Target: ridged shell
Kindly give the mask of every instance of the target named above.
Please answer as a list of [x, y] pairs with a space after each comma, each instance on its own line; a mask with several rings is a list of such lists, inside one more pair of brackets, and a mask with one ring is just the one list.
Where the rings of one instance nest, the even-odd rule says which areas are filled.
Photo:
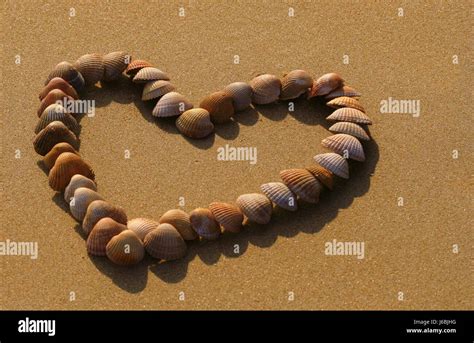
[[297, 196], [284, 184], [280, 182], [272, 182], [266, 183], [261, 185], [261, 190], [272, 202], [281, 207], [287, 210], [293, 211], [297, 211]]
[[144, 60], [136, 59], [138, 60], [133, 60], [127, 67], [125, 71], [126, 74], [130, 76], [134, 76], [142, 69], [148, 67], [152, 67], [153, 65], [149, 62], [145, 60]]
[[169, 81], [170, 77], [164, 72], [157, 68], [153, 67], [145, 67], [138, 71], [134, 78], [133, 77], [133, 82], [138, 83], [146, 83], [150, 81], [154, 81], [163, 80]]
[[281, 83], [281, 87], [280, 100], [288, 100], [297, 98], [308, 91], [308, 89], [312, 87], [313, 83], [313, 79], [309, 73], [304, 70], [294, 70], [283, 76]]
[[251, 106], [252, 98], [252, 94], [253, 94], [251, 86], [245, 82], [235, 82], [226, 86], [223, 91], [231, 95], [233, 100], [234, 109], [236, 112], [244, 110]]
[[345, 85], [341, 87], [334, 90], [325, 96], [326, 101], [327, 100], [331, 100], [340, 97], [353, 97], [357, 98], [361, 96], [361, 94], [353, 88], [349, 86]]
[[319, 195], [322, 189], [322, 185], [308, 170], [304, 169], [288, 169], [280, 172], [280, 176], [287, 187], [302, 200], [311, 203], [317, 203], [319, 200]]
[[106, 249], [107, 245], [113, 237], [117, 235], [126, 230], [126, 226], [117, 222], [110, 218], [106, 217], [101, 219], [94, 227], [87, 239], [86, 246], [87, 244], [87, 251], [90, 255], [99, 256], [106, 256]]
[[330, 93], [334, 90], [342, 86], [343, 86], [344, 81], [340, 75], [336, 73], [328, 73], [323, 75], [314, 82], [309, 93], [308, 99], [313, 97], [326, 95]]
[[43, 113], [39, 119], [34, 131], [35, 133], [39, 133], [43, 129], [49, 124], [54, 121], [59, 121], [66, 125], [67, 128], [76, 133], [78, 133], [80, 127], [78, 123], [75, 118], [68, 113], [64, 107], [58, 104], [51, 104], [45, 109]]
[[230, 120], [234, 113], [233, 101], [231, 95], [223, 91], [219, 91], [211, 94], [204, 98], [201, 102], [199, 107], [203, 108], [209, 112], [211, 120], [215, 124], [224, 123]]
[[351, 122], [355, 123], [371, 125], [372, 123], [371, 119], [364, 113], [356, 109], [345, 107], [347, 108], [341, 108], [336, 110], [330, 115], [325, 120], [332, 121], [340, 121]]
[[94, 179], [94, 174], [89, 164], [83, 161], [81, 157], [74, 153], [69, 152], [65, 152], [60, 154], [56, 160], [54, 165], [50, 171], [48, 178], [50, 186], [53, 190], [63, 192], [65, 189], [74, 175], [79, 174], [86, 176], [87, 178]]
[[58, 89], [62, 91], [66, 94], [70, 96], [75, 100], [79, 99], [79, 97], [75, 89], [67, 82], [63, 79], [59, 77], [53, 77], [42, 90], [39, 95], [39, 99], [42, 100], [50, 91], [54, 89]]
[[221, 235], [221, 230], [219, 224], [210, 210], [206, 208], [197, 208], [190, 212], [190, 220], [193, 230], [200, 236], [206, 239], [211, 240], [217, 239]]
[[237, 198], [236, 202], [238, 206], [244, 214], [250, 221], [260, 224], [266, 224], [270, 221], [273, 207], [271, 202], [265, 195], [257, 193], [250, 193], [241, 195]]
[[214, 216], [216, 220], [225, 231], [233, 232], [235, 233], [241, 230], [244, 217], [242, 213], [239, 208], [231, 204], [220, 202], [214, 202], [209, 205], [210, 211]]
[[82, 75], [84, 79], [86, 85], [93, 85], [102, 79], [105, 70], [102, 57], [99, 53], [92, 53], [90, 54], [86, 54], [78, 58], [74, 64], [74, 66]]
[[54, 121], [48, 125], [37, 134], [33, 142], [33, 145], [36, 152], [44, 157], [57, 143], [64, 142], [68, 143], [76, 149], [77, 149], [78, 145], [77, 139], [74, 133], [69, 130], [62, 122], [58, 121]]
[[360, 111], [365, 113], [366, 112], [364, 108], [357, 99], [351, 97], [343, 96], [342, 97], [338, 97], [331, 100], [327, 103], [327, 107], [328, 106], [336, 109], [346, 107], [354, 108]]
[[342, 178], [349, 179], [349, 168], [347, 160], [343, 158], [343, 157], [336, 153], [322, 153], [324, 154], [319, 154], [314, 157], [315, 161], [322, 166], [334, 174]]
[[203, 138], [211, 134], [214, 130], [214, 126], [210, 119], [209, 111], [201, 108], [196, 108], [185, 111], [182, 115], [177, 118], [176, 122], [176, 126], [180, 132], [184, 135], [188, 137], [195, 138]]
[[80, 174], [75, 174], [77, 175], [73, 175], [68, 185], [65, 189], [64, 194], [64, 198], [68, 205], [74, 196], [75, 190], [79, 188], [87, 188], [96, 192], [97, 188], [96, 183], [92, 180]]
[[323, 167], [318, 164], [316, 164], [309, 167], [305, 168], [307, 170], [312, 174], [324, 185], [329, 189], [331, 190], [333, 189], [334, 181], [334, 177], [332, 173], [330, 171]]
[[83, 187], [79, 187], [74, 191], [74, 195], [72, 199], [69, 203], [72, 216], [78, 221], [82, 221], [86, 213], [88, 205], [96, 200], [104, 200], [102, 196], [95, 191], [91, 189]]
[[112, 52], [107, 54], [103, 56], [104, 74], [102, 80], [108, 82], [116, 80], [120, 77], [123, 72], [127, 67], [131, 59], [131, 57], [128, 53], [120, 51]]
[[179, 93], [175, 92], [169, 92], [160, 98], [153, 110], [152, 115], [156, 117], [166, 117], [179, 116], [184, 112], [194, 107], [184, 96]]
[[126, 225], [127, 223], [127, 216], [123, 208], [109, 203], [103, 200], [95, 200], [89, 204], [85, 215], [83, 220], [82, 227], [83, 232], [87, 235], [89, 234], [97, 222], [101, 219], [107, 217], [114, 219], [117, 222]]
[[74, 101], [74, 98], [73, 98], [62, 91], [63, 90], [57, 89], [53, 89], [43, 98], [37, 111], [37, 114], [39, 118], [47, 108], [51, 105], [56, 103], [60, 101], [62, 105], [63, 103], [64, 105], [64, 101]]
[[337, 133], [342, 133], [351, 135], [362, 140], [368, 141], [371, 139], [370, 138], [366, 132], [362, 127], [355, 123], [347, 122], [337, 122], [329, 128], [329, 131]]
[[145, 84], [142, 95], [142, 101], [146, 101], [161, 97], [166, 94], [175, 90], [175, 87], [168, 81], [162, 80], [159, 80], [155, 81], [150, 81]]
[[194, 240], [198, 238], [197, 234], [192, 228], [189, 215], [182, 210], [178, 209], [171, 209], [163, 214], [159, 221], [160, 225], [164, 223], [171, 224], [180, 234], [184, 240]]
[[252, 97], [252, 102], [256, 104], [268, 104], [277, 101], [280, 95], [281, 89], [281, 81], [274, 75], [268, 74], [264, 74], [258, 76], [254, 78], [249, 82], [253, 92]]
[[170, 224], [165, 223], [160, 225], [155, 229], [147, 234], [144, 240], [144, 245], [146, 250], [152, 257], [165, 260], [174, 260], [185, 256], [187, 247], [185, 242], [177, 230]]
[[127, 224], [127, 228], [132, 231], [135, 232], [142, 242], [143, 241], [144, 241], [146, 235], [150, 232], [157, 228], [160, 224], [160, 223], [151, 219], [145, 218], [136, 218], [129, 220]]
[[365, 156], [363, 148], [361, 144], [358, 139], [350, 135], [346, 134], [337, 134], [323, 139], [321, 144], [325, 147], [330, 149], [339, 154], [344, 156], [344, 157], [363, 162], [365, 160]]
[[117, 235], [112, 237], [106, 246], [106, 254], [109, 259], [116, 264], [126, 266], [133, 265], [138, 263], [144, 258], [145, 252], [144, 246], [142, 242], [139, 238], [133, 231], [129, 230], [124, 230]]
[[63, 153], [68, 152], [73, 153], [79, 156], [80, 156], [78, 152], [69, 144], [65, 142], [62, 142], [57, 144], [43, 157], [43, 162], [45, 166], [48, 170], [52, 168], [54, 165], [58, 157]]
[[57, 64], [50, 73], [46, 80], [45, 85], [49, 84], [49, 81], [56, 77], [60, 77], [71, 85], [76, 91], [76, 92], [80, 92], [85, 86], [85, 82], [83, 76], [75, 69], [71, 63], [64, 61]]

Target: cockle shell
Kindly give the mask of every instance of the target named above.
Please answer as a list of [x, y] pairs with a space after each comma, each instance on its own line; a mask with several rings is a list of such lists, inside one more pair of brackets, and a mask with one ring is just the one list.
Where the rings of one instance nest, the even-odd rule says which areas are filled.
[[206, 208], [197, 208], [190, 212], [190, 220], [193, 230], [200, 236], [206, 239], [211, 240], [217, 239], [221, 233], [221, 230], [219, 224], [210, 210]]
[[250, 107], [252, 100], [252, 96], [253, 92], [251, 87], [248, 83], [244, 82], [235, 82], [226, 86], [223, 91], [231, 95], [232, 96], [234, 109], [236, 112], [244, 110]]
[[83, 161], [81, 157], [74, 153], [68, 152], [64, 152], [60, 154], [56, 160], [54, 165], [50, 171], [48, 177], [50, 186], [53, 190], [63, 192], [65, 189], [74, 175], [79, 174], [83, 175], [88, 178], [94, 179], [94, 174], [89, 164]]
[[238, 232], [241, 230], [244, 217], [242, 213], [239, 208], [231, 204], [220, 202], [214, 202], [209, 205], [209, 208], [216, 220], [225, 231], [234, 232]]
[[309, 167], [305, 168], [307, 170], [312, 174], [324, 185], [329, 189], [331, 190], [333, 189], [334, 181], [334, 177], [332, 173], [327, 169], [323, 167], [318, 164], [316, 164]]
[[117, 222], [126, 225], [127, 223], [127, 216], [123, 208], [109, 203], [103, 200], [95, 200], [89, 204], [84, 217], [82, 225], [82, 229], [85, 234], [88, 235], [99, 220], [103, 218], [108, 217], [113, 219]]
[[153, 65], [149, 62], [144, 60], [136, 59], [138, 60], [133, 60], [127, 67], [125, 71], [126, 74], [130, 76], [134, 76], [142, 69], [148, 67], [152, 67]]
[[104, 200], [102, 196], [95, 191], [91, 189], [84, 187], [79, 187], [74, 191], [74, 195], [72, 199], [69, 203], [72, 216], [78, 221], [82, 221], [86, 213], [88, 205], [96, 200]]
[[177, 230], [170, 224], [164, 223], [159, 225], [156, 229], [147, 234], [144, 240], [144, 245], [146, 250], [152, 257], [165, 260], [175, 260], [184, 257], [187, 248], [184, 240]]
[[179, 116], [184, 112], [194, 107], [184, 96], [179, 93], [175, 92], [169, 92], [161, 97], [152, 111], [152, 115], [156, 117], [166, 117]]
[[340, 121], [351, 122], [355, 123], [371, 125], [372, 123], [371, 119], [364, 113], [356, 109], [347, 107], [345, 108], [341, 108], [336, 110], [330, 115], [325, 120], [332, 121]]
[[234, 113], [233, 100], [231, 95], [223, 91], [219, 91], [211, 94], [205, 97], [201, 102], [199, 107], [203, 108], [209, 112], [211, 121], [215, 124], [224, 123], [230, 120]]
[[144, 245], [140, 239], [133, 231], [129, 230], [124, 230], [117, 235], [112, 237], [106, 246], [106, 254], [109, 259], [116, 264], [125, 266], [132, 265], [139, 263], [144, 257], [145, 253]]
[[280, 100], [288, 100], [297, 98], [308, 91], [308, 89], [312, 87], [313, 83], [313, 79], [309, 73], [304, 70], [294, 70], [283, 76], [281, 83], [281, 87]]
[[54, 89], [58, 89], [62, 91], [76, 100], [79, 98], [77, 93], [75, 89], [67, 82], [63, 79], [59, 77], [53, 77], [42, 90], [39, 95], [39, 99], [42, 100], [50, 91]]
[[74, 101], [74, 98], [73, 98], [62, 91], [63, 90], [57, 89], [53, 89], [43, 98], [37, 111], [38, 118], [39, 117], [40, 117], [48, 106], [60, 102], [65, 105], [65, 102], [72, 101], [70, 102]]
[[73, 198], [76, 189], [81, 188], [87, 188], [96, 192], [97, 188], [96, 183], [92, 180], [83, 175], [79, 174], [75, 174], [77, 175], [73, 175], [68, 185], [65, 189], [64, 194], [64, 198], [68, 205]]
[[322, 185], [308, 170], [304, 169], [288, 169], [280, 172], [280, 176], [287, 187], [302, 200], [311, 203], [317, 203], [319, 200], [319, 195], [322, 189]]
[[192, 228], [189, 215], [182, 210], [178, 209], [171, 209], [163, 214], [159, 220], [160, 225], [164, 223], [171, 224], [180, 234], [184, 240], [194, 240], [198, 238], [197, 234]]
[[341, 96], [333, 99], [328, 102], [327, 105], [328, 106], [336, 109], [346, 107], [354, 108], [360, 111], [365, 113], [366, 112], [364, 108], [357, 99], [350, 97], [345, 96]]
[[250, 221], [260, 224], [266, 224], [270, 221], [273, 207], [271, 202], [265, 195], [257, 193], [250, 193], [241, 195], [237, 198], [236, 202], [238, 206], [244, 214]]
[[78, 152], [69, 144], [65, 142], [61, 142], [57, 144], [43, 157], [43, 162], [45, 166], [48, 170], [52, 168], [54, 165], [57, 159], [62, 153], [67, 152], [73, 153], [79, 156], [80, 156]]
[[150, 81], [154, 81], [163, 80], [169, 81], [170, 77], [164, 72], [157, 68], [153, 67], [145, 67], [138, 71], [134, 78], [133, 77], [133, 82], [138, 83], [146, 83]]
[[336, 73], [328, 73], [323, 75], [315, 81], [313, 83], [310, 91], [308, 97], [308, 99], [313, 97], [326, 95], [330, 93], [334, 90], [343, 85], [344, 81], [340, 75]]
[[64, 61], [57, 64], [50, 73], [46, 80], [45, 85], [47, 85], [53, 78], [57, 77], [61, 78], [70, 84], [77, 91], [75, 92], [80, 92], [84, 88], [85, 84], [84, 78], [81, 73], [76, 70], [71, 63]]
[[78, 58], [74, 64], [74, 66], [82, 75], [84, 79], [86, 85], [93, 85], [100, 81], [104, 75], [105, 70], [102, 56], [97, 53], [93, 53], [89, 54], [86, 54]]
[[142, 100], [145, 101], [150, 100], [161, 97], [166, 94], [175, 90], [175, 88], [169, 81], [163, 80], [158, 80], [156, 81], [150, 81], [145, 84], [142, 95]]
[[145, 218], [136, 218], [129, 220], [127, 223], [127, 228], [132, 231], [135, 232], [142, 242], [144, 241], [146, 235], [150, 232], [157, 228], [160, 224], [160, 223], [151, 219]]
[[211, 134], [214, 130], [214, 126], [211, 121], [209, 112], [207, 110], [200, 108], [196, 108], [185, 111], [182, 115], [177, 118], [176, 122], [176, 126], [180, 132], [184, 135], [188, 137], [195, 138], [203, 138]]
[[345, 85], [343, 86], [338, 88], [334, 90], [325, 96], [326, 101], [327, 100], [331, 100], [340, 97], [353, 97], [357, 98], [361, 96], [361, 94], [353, 88], [349, 86]]
[[39, 133], [43, 129], [49, 124], [54, 121], [59, 121], [63, 123], [67, 128], [76, 133], [78, 133], [80, 128], [79, 124], [74, 117], [70, 115], [62, 105], [54, 103], [48, 106], [43, 112], [39, 119], [34, 131], [35, 133]]
[[39, 155], [45, 156], [57, 143], [64, 142], [68, 143], [72, 146], [77, 149], [78, 145], [77, 139], [74, 133], [69, 130], [62, 122], [58, 121], [54, 121], [49, 124], [37, 134], [33, 142], [34, 149]]
[[272, 202], [281, 207], [287, 210], [293, 211], [297, 211], [297, 196], [284, 184], [280, 182], [272, 182], [266, 183], [261, 185], [261, 190]]
[[100, 220], [94, 227], [87, 239], [87, 252], [92, 255], [99, 256], [106, 256], [106, 249], [107, 245], [113, 237], [117, 235], [126, 230], [126, 226], [117, 222], [111, 218], [105, 217]]
[[104, 71], [103, 80], [107, 82], [117, 80], [130, 63], [131, 57], [128, 53], [121, 51], [113, 52], [107, 54], [103, 56]]
[[323, 139], [321, 144], [325, 147], [330, 149], [339, 154], [357, 161], [361, 161], [361, 162], [365, 160], [365, 155], [361, 144], [357, 138], [347, 134], [337, 134]]
[[334, 174], [342, 178], [349, 179], [349, 168], [347, 160], [343, 158], [343, 157], [336, 153], [322, 153], [324, 154], [319, 154], [314, 157], [315, 161], [322, 166]]
[[281, 89], [281, 82], [275, 75], [267, 74], [263, 74], [254, 78], [249, 82], [253, 92], [252, 97], [252, 102], [256, 104], [268, 104], [277, 101], [280, 95]]
[[348, 134], [355, 137], [366, 141], [370, 140], [370, 137], [362, 127], [355, 123], [347, 122], [338, 122], [334, 124], [329, 128], [329, 131], [337, 133], [341, 133]]

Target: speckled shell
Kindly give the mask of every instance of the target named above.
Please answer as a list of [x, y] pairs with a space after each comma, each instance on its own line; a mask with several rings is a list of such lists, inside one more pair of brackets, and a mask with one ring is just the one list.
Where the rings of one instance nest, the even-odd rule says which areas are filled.
[[358, 98], [362, 95], [360, 93], [350, 86], [345, 85], [343, 86], [338, 88], [334, 90], [325, 96], [326, 101], [327, 100], [331, 100], [340, 97], [351, 97]]
[[322, 185], [308, 170], [304, 169], [288, 169], [280, 172], [280, 176], [287, 187], [302, 200], [306, 202], [313, 203], [317, 203], [319, 200], [319, 195], [322, 189]]
[[329, 189], [332, 190], [333, 188], [334, 182], [334, 178], [333, 173], [318, 164], [316, 164], [306, 168], [304, 169], [308, 170], [314, 176], [324, 185]]
[[149, 62], [145, 60], [136, 59], [138, 60], [133, 60], [127, 67], [124, 72], [128, 75], [133, 77], [134, 76], [142, 69], [148, 67], [153, 67], [153, 65]]
[[169, 81], [163, 80], [159, 80], [155, 81], [150, 81], [145, 84], [142, 95], [142, 101], [146, 101], [162, 97], [164, 95], [175, 90], [175, 88]]
[[184, 112], [194, 107], [182, 94], [175, 92], [169, 92], [160, 98], [153, 110], [152, 115], [156, 117], [166, 117], [179, 116]]
[[180, 132], [184, 135], [188, 137], [195, 138], [203, 138], [211, 134], [214, 130], [214, 126], [210, 119], [209, 111], [201, 108], [196, 108], [185, 111], [182, 115], [177, 118], [176, 122], [176, 126]]
[[62, 106], [58, 104], [51, 104], [46, 108], [41, 116], [38, 121], [34, 131], [35, 133], [39, 133], [43, 129], [49, 124], [54, 121], [59, 121], [66, 125], [67, 128], [76, 133], [78, 133], [80, 128], [79, 124], [74, 117], [67, 113], [66, 109]]
[[73, 153], [79, 156], [80, 156], [78, 152], [69, 144], [65, 142], [62, 142], [57, 144], [45, 155], [43, 159], [43, 163], [48, 170], [52, 168], [60, 154], [67, 152]]
[[334, 90], [343, 85], [344, 81], [340, 75], [336, 73], [328, 73], [323, 75], [315, 81], [313, 82], [308, 98], [312, 98], [313, 97], [326, 95], [330, 93]]
[[133, 77], [133, 82], [138, 83], [146, 83], [150, 81], [166, 80], [169, 81], [170, 77], [164, 72], [157, 68], [153, 67], [145, 67], [138, 71], [134, 78]]
[[70, 208], [71, 213], [74, 218], [79, 221], [82, 221], [86, 213], [88, 205], [96, 200], [104, 200], [102, 196], [95, 191], [91, 189], [84, 187], [78, 187], [74, 192], [73, 199], [69, 202]]
[[88, 235], [99, 220], [103, 218], [108, 217], [113, 219], [117, 222], [126, 225], [127, 223], [127, 216], [123, 208], [109, 203], [103, 200], [95, 200], [89, 204], [84, 217], [82, 225], [82, 229], [85, 234]]
[[250, 107], [252, 100], [252, 96], [253, 92], [251, 87], [248, 83], [244, 82], [235, 82], [226, 86], [223, 90], [225, 92], [232, 96], [234, 109], [236, 111], [242, 111]]
[[330, 115], [325, 120], [332, 121], [340, 121], [351, 122], [355, 123], [371, 125], [372, 123], [371, 119], [364, 113], [356, 109], [350, 108], [341, 108], [336, 110]]
[[235, 233], [241, 230], [244, 217], [242, 213], [239, 208], [231, 204], [220, 202], [214, 202], [209, 205], [209, 208], [216, 220], [225, 231], [233, 232]]
[[39, 99], [42, 100], [50, 91], [54, 89], [58, 89], [62, 91], [66, 94], [70, 96], [74, 99], [77, 100], [79, 97], [75, 89], [67, 82], [63, 79], [59, 77], [53, 77], [42, 90], [39, 95]]
[[252, 102], [256, 104], [268, 104], [277, 101], [280, 95], [281, 89], [281, 81], [274, 75], [268, 74], [264, 74], [256, 77], [249, 82], [253, 92], [252, 97]]
[[350, 135], [344, 134], [336, 134], [334, 135], [323, 139], [321, 144], [325, 147], [330, 149], [339, 154], [351, 159], [361, 162], [365, 160], [365, 156], [363, 148], [360, 142], [354, 137]]
[[48, 125], [37, 134], [33, 142], [33, 145], [36, 152], [44, 157], [57, 143], [64, 142], [68, 143], [77, 150], [78, 144], [77, 138], [74, 133], [69, 130], [62, 122], [58, 121], [54, 121]]
[[160, 225], [164, 223], [171, 224], [180, 234], [184, 240], [194, 240], [198, 238], [197, 234], [192, 228], [189, 215], [182, 210], [178, 209], [171, 209], [163, 214], [159, 221]]
[[107, 54], [103, 56], [104, 72], [102, 80], [107, 82], [116, 80], [120, 77], [123, 72], [127, 67], [131, 59], [131, 57], [128, 53], [120, 51], [112, 52]]
[[76, 92], [80, 92], [84, 87], [85, 83], [84, 79], [81, 73], [76, 70], [71, 63], [64, 61], [57, 64], [50, 73], [46, 80], [45, 85], [47, 85], [52, 79], [56, 77], [60, 77], [71, 85], [76, 91]]
[[97, 188], [96, 183], [92, 180], [80, 174], [75, 174], [77, 175], [73, 175], [68, 185], [65, 189], [64, 194], [64, 198], [68, 205], [74, 196], [75, 190], [79, 188], [87, 188], [96, 192]]
[[106, 217], [101, 219], [94, 227], [87, 239], [87, 251], [90, 255], [99, 256], [106, 256], [106, 249], [107, 245], [113, 237], [117, 235], [126, 230], [126, 226], [117, 222], [111, 218]]
[[236, 202], [239, 207], [244, 214], [249, 220], [258, 224], [266, 224], [270, 221], [273, 207], [271, 202], [265, 195], [257, 193], [250, 193], [241, 195], [237, 198]]
[[74, 101], [74, 98], [73, 98], [62, 91], [63, 90], [57, 89], [53, 89], [43, 98], [37, 111], [38, 118], [39, 117], [40, 117], [46, 109], [49, 106], [58, 102], [60, 100], [62, 105], [63, 104], [65, 99], [67, 100], [65, 101]]
[[215, 124], [224, 123], [230, 120], [234, 113], [233, 100], [231, 95], [223, 91], [219, 91], [211, 94], [205, 97], [201, 102], [199, 107], [203, 108], [209, 112], [211, 120]]
[[297, 196], [284, 184], [280, 182], [272, 182], [266, 183], [261, 185], [261, 191], [274, 203], [280, 207], [292, 211], [297, 211]]
[[360, 111], [365, 113], [366, 112], [364, 108], [356, 98], [355, 98], [344, 96], [340, 97], [338, 97], [331, 100], [327, 103], [327, 106], [331, 107], [336, 109], [346, 107], [354, 108]]
[[173, 260], [181, 258], [186, 254], [187, 247], [185, 242], [177, 230], [170, 224], [165, 223], [160, 225], [155, 229], [147, 234], [144, 240], [144, 245], [146, 250], [152, 257], [164, 260]]
[[366, 132], [362, 127], [355, 123], [347, 122], [338, 122], [334, 124], [329, 128], [329, 131], [336, 133], [342, 133], [351, 135], [362, 140], [369, 141], [370, 139], [369, 135]]
[[281, 83], [281, 87], [280, 100], [288, 100], [297, 98], [308, 91], [312, 87], [313, 83], [313, 79], [307, 71], [301, 70], [294, 70], [283, 76]]
[[78, 58], [74, 64], [74, 66], [82, 75], [84, 79], [86, 85], [94, 85], [103, 78], [105, 69], [103, 62], [102, 55], [95, 53], [86, 54]]
[[221, 230], [219, 224], [210, 210], [206, 208], [197, 208], [190, 212], [190, 220], [193, 230], [200, 236], [206, 239], [211, 240], [217, 239], [221, 233]]
[[74, 153], [68, 152], [64, 152], [59, 155], [55, 162], [54, 166], [50, 170], [48, 178], [50, 186], [53, 190], [63, 192], [65, 189], [74, 175], [79, 174], [86, 176], [87, 178], [94, 179], [94, 174], [89, 164], [83, 161], [81, 157]]
[[315, 161], [322, 166], [334, 174], [342, 178], [349, 179], [349, 168], [347, 160], [343, 158], [343, 157], [336, 153], [322, 153], [324, 154], [319, 154], [314, 157]]
[[143, 241], [144, 241], [146, 235], [155, 229], [161, 224], [156, 221], [151, 219], [145, 218], [135, 218], [130, 220], [129, 220], [127, 224], [127, 228], [132, 231], [135, 232], [142, 242]]
[[109, 259], [116, 264], [126, 266], [133, 265], [138, 263], [144, 258], [145, 252], [144, 245], [140, 239], [133, 231], [129, 230], [124, 230], [117, 235], [112, 237], [106, 246], [106, 254]]

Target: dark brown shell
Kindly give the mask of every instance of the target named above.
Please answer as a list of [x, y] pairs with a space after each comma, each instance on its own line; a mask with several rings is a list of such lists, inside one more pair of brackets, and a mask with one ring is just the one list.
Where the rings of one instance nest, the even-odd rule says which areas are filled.
[[127, 53], [122, 51], [118, 51], [116, 52], [112, 52], [103, 56], [104, 71], [103, 80], [107, 82], [114, 81], [118, 79], [123, 72], [127, 67], [132, 57]]
[[211, 94], [204, 98], [201, 102], [199, 107], [206, 109], [209, 112], [211, 121], [215, 124], [228, 122], [234, 114], [233, 99], [231, 95], [223, 91], [219, 91]]
[[107, 245], [112, 238], [117, 235], [126, 230], [126, 226], [117, 222], [111, 218], [106, 217], [101, 219], [94, 227], [87, 239], [87, 252], [92, 255], [99, 256], [106, 256], [106, 249]]
[[41, 155], [44, 156], [57, 144], [61, 142], [65, 142], [70, 144], [73, 148], [78, 149], [78, 142], [77, 138], [74, 133], [69, 130], [62, 122], [58, 121], [54, 121], [48, 125], [37, 134], [33, 142], [33, 145], [36, 152]]
[[231, 232], [240, 232], [244, 218], [243, 214], [238, 207], [231, 204], [220, 202], [214, 202], [209, 205], [209, 208], [216, 220], [221, 226], [225, 230]]
[[328, 73], [323, 75], [315, 81], [314, 81], [310, 91], [308, 97], [309, 98], [326, 95], [330, 93], [334, 90], [338, 88], [343, 86], [344, 81], [340, 75], [336, 73]]
[[52, 168], [60, 154], [67, 152], [73, 153], [79, 156], [80, 156], [78, 152], [68, 143], [64, 142], [61, 142], [57, 144], [43, 157], [43, 162], [45, 166], [48, 170]]
[[55, 77], [49, 81], [46, 86], [45, 85], [39, 95], [39, 99], [42, 100], [51, 90], [55, 89], [59, 89], [76, 100], [80, 98], [79, 97], [75, 89], [67, 82], [63, 79], [59, 77]]
[[302, 200], [311, 203], [317, 203], [319, 200], [319, 195], [322, 188], [322, 184], [306, 169], [288, 169], [280, 172], [280, 176], [287, 187]]
[[185, 241], [176, 229], [170, 224], [164, 223], [161, 224], [155, 229], [146, 235], [144, 241], [144, 245], [146, 250], [152, 257], [165, 260], [173, 260], [181, 258], [185, 255], [187, 248]]
[[181, 133], [187, 137], [200, 139], [206, 137], [211, 134], [214, 130], [214, 126], [210, 119], [209, 111], [201, 108], [196, 108], [185, 111], [182, 115], [177, 118], [176, 122], [176, 126]]
[[66, 127], [75, 133], [79, 133], [80, 126], [74, 117], [67, 112], [64, 107], [58, 104], [54, 103], [46, 108], [43, 112], [39, 119], [34, 131], [35, 133], [39, 133], [43, 129], [49, 124], [54, 121], [59, 121], [66, 125]]
[[103, 62], [102, 55], [95, 53], [86, 54], [78, 58], [74, 64], [74, 66], [82, 75], [84, 79], [86, 85], [93, 85], [97, 83], [97, 82], [101, 80], [104, 74], [104, 66]]
[[130, 76], [134, 76], [142, 69], [146, 67], [153, 67], [153, 65], [149, 62], [145, 60], [136, 59], [138, 60], [133, 60], [127, 67], [125, 70], [125, 73]]
[[43, 113], [47, 107], [60, 101], [64, 108], [64, 100], [69, 102], [70, 101], [74, 101], [74, 98], [73, 98], [62, 91], [63, 90], [57, 89], [53, 89], [44, 97], [37, 111], [37, 114], [39, 118]]
[[74, 153], [69, 152], [65, 152], [60, 154], [55, 163], [53, 167], [50, 171], [48, 177], [50, 186], [53, 190], [63, 192], [74, 175], [79, 174], [84, 176], [92, 180], [94, 179], [94, 174], [90, 165], [84, 161], [83, 161], [81, 157]]
[[99, 220], [105, 217], [109, 217], [122, 224], [127, 225], [127, 216], [123, 208], [119, 206], [115, 205], [103, 200], [95, 200], [89, 204], [82, 224], [82, 229], [85, 234], [88, 235]]
[[49, 84], [49, 81], [56, 77], [59, 77], [63, 79], [71, 85], [78, 92], [82, 91], [85, 85], [84, 79], [81, 73], [77, 71], [71, 63], [64, 61], [57, 64], [50, 73], [46, 80], [45, 85]]
[[330, 171], [323, 167], [318, 164], [316, 164], [306, 168], [309, 172], [315, 176], [321, 183], [331, 190], [333, 189], [334, 181], [334, 175]]

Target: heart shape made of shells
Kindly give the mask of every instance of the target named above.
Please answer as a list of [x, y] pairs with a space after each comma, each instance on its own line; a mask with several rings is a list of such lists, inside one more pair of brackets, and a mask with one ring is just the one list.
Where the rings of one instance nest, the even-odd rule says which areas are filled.
[[[315, 80], [305, 70], [293, 70], [281, 78], [268, 74], [258, 75], [249, 82], [234, 82], [224, 88], [205, 97], [197, 109], [181, 94], [177, 92], [168, 75], [145, 60], [133, 60], [126, 52], [114, 52], [103, 55], [95, 53], [82, 56], [74, 63], [61, 62], [51, 71], [39, 96], [41, 103], [37, 112], [39, 119], [35, 129], [36, 136], [33, 143], [35, 151], [42, 156], [44, 165], [49, 171], [49, 185], [55, 191], [64, 193], [64, 199], [69, 205], [71, 215], [82, 224], [82, 229], [87, 237], [87, 250], [90, 255], [105, 256], [118, 265], [132, 265], [141, 261], [146, 253], [159, 260], [172, 260], [182, 258], [187, 250], [186, 241], [198, 239], [216, 240], [223, 231], [239, 232], [247, 221], [265, 225], [270, 221], [274, 205], [289, 211], [297, 211], [299, 201], [318, 203], [320, 191], [325, 188], [332, 189], [335, 177], [349, 178], [349, 160], [364, 161], [365, 157], [361, 141], [370, 141], [369, 136], [364, 126], [372, 123], [359, 101], [360, 93], [344, 84], [344, 80], [336, 73], [328, 73]], [[280, 171], [281, 182], [271, 182], [260, 185], [261, 193], [240, 194], [235, 203], [213, 202], [206, 208], [196, 208], [188, 214], [180, 209], [172, 209], [163, 214], [159, 219], [137, 218], [129, 220], [123, 208], [107, 201], [98, 193], [93, 168], [79, 155], [77, 134], [80, 128], [78, 113], [71, 113], [66, 110], [65, 101], [76, 101], [89, 85], [93, 85], [100, 81], [111, 82], [121, 77], [124, 72], [134, 83], [143, 84], [142, 101], [157, 101], [151, 115], [158, 117], [176, 117], [176, 127], [185, 136], [196, 139], [203, 138], [214, 132], [214, 126], [230, 120], [234, 113], [248, 108], [252, 104], [261, 105], [305, 96], [309, 99], [319, 97], [327, 101], [327, 106], [337, 109], [325, 119], [336, 122], [328, 129], [335, 134], [322, 140], [322, 145], [334, 152], [317, 154], [314, 158], [316, 163], [311, 166]]]

